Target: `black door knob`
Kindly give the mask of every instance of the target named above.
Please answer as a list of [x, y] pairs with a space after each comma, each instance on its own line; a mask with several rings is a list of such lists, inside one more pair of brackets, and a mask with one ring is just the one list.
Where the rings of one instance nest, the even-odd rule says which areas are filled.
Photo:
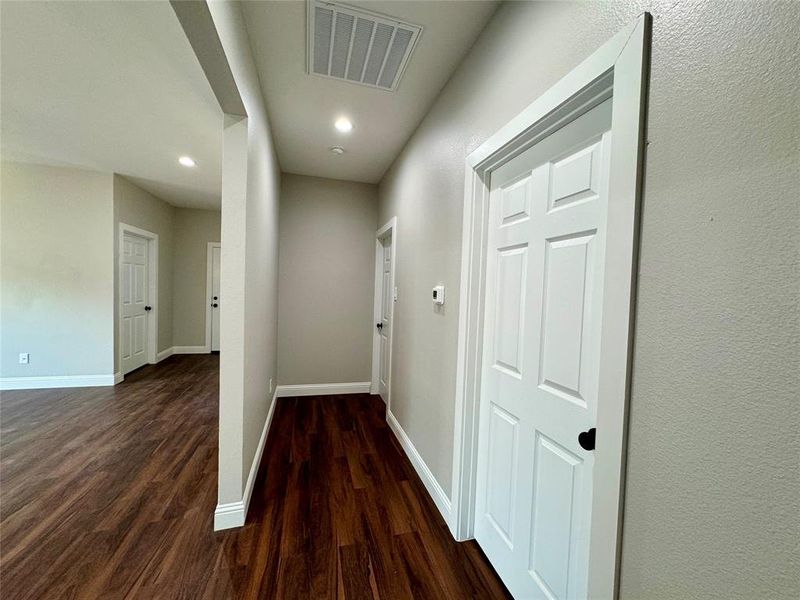
[[377, 323], [376, 326], [379, 330], [382, 330], [383, 326], [383, 323]]
[[219, 306], [218, 305], [217, 303], [212, 303], [212, 305], [211, 306], [215, 308]]
[[578, 441], [580, 445], [584, 450], [591, 451], [595, 450], [596, 436], [596, 428], [592, 428], [587, 431], [581, 432], [578, 436]]
[[149, 312], [150, 310], [151, 312], [152, 308], [151, 306], [146, 306], [145, 305], [144, 310]]

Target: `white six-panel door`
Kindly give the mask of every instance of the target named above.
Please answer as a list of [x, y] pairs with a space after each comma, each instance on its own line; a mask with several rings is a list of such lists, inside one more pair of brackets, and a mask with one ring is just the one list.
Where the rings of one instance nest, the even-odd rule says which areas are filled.
[[577, 443], [579, 434], [596, 426], [601, 297], [604, 268], [605, 229], [612, 100], [606, 101], [491, 172], [482, 389], [481, 390], [475, 537], [515, 598], [586, 598], [592, 490], [593, 453]]
[[392, 271], [392, 238], [391, 234], [380, 240], [382, 248], [383, 257], [381, 271], [381, 296], [379, 329], [380, 341], [380, 351], [378, 386], [380, 395], [386, 402], [388, 399], [388, 386], [391, 375], [390, 371], [391, 325], [393, 306]]
[[123, 236], [119, 274], [120, 288], [120, 368], [123, 375], [147, 363], [148, 323], [149, 278], [148, 265], [148, 239], [126, 232]]

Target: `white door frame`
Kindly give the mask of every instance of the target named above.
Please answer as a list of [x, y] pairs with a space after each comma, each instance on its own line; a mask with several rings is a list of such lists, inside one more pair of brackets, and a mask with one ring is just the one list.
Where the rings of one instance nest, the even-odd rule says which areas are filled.
[[388, 374], [389, 378], [387, 386], [386, 413], [388, 417], [391, 397], [392, 367], [392, 349], [394, 342], [393, 330], [395, 318], [394, 296], [396, 265], [397, 235], [397, 216], [393, 217], [376, 231], [375, 242], [375, 253], [374, 302], [373, 315], [371, 325], [373, 333], [372, 368], [370, 394], [377, 394], [379, 390], [380, 352], [380, 333], [376, 327], [376, 323], [381, 317], [381, 299], [382, 291], [381, 287], [383, 267], [383, 248], [381, 240], [391, 232], [392, 242], [391, 256], [390, 291], [392, 298], [392, 316], [390, 321], [388, 359]]
[[458, 541], [472, 538], [474, 531], [482, 343], [490, 175], [493, 169], [613, 95], [608, 221], [608, 229], [622, 234], [608, 237], [606, 252], [608, 263], [603, 289], [602, 341], [598, 390], [598, 409], [589, 557], [589, 596], [593, 598], [614, 598], [617, 594], [623, 483], [625, 465], [627, 408], [629, 392], [639, 213], [644, 149], [644, 125], [651, 25], [651, 15], [644, 13], [568, 74], [467, 157], [464, 208], [456, 388], [451, 530]]
[[211, 353], [212, 319], [211, 309], [212, 283], [213, 276], [212, 271], [212, 253], [214, 248], [221, 248], [221, 242], [207, 242], [207, 273], [205, 323], [205, 353]]
[[124, 223], [120, 222], [118, 232], [118, 256], [117, 271], [118, 317], [117, 332], [118, 338], [116, 351], [121, 360], [120, 346], [122, 338], [122, 296], [119, 289], [122, 269], [124, 234], [128, 233], [133, 234], [148, 240], [148, 296], [149, 304], [153, 308], [148, 313], [147, 330], [147, 361], [151, 364], [157, 364], [158, 312], [159, 308], [158, 297], [158, 264], [159, 238], [158, 234]]

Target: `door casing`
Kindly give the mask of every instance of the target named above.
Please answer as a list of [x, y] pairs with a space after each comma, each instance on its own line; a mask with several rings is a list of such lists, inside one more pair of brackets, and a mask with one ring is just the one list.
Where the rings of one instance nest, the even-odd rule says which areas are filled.
[[597, 432], [590, 535], [588, 591], [591, 598], [613, 598], [617, 596], [626, 446], [627, 412], [630, 384], [635, 287], [644, 150], [644, 138], [651, 29], [651, 16], [644, 12], [635, 22], [626, 27], [509, 122], [467, 157], [466, 165], [455, 409], [451, 531], [458, 541], [474, 538], [476, 480], [483, 341], [483, 326], [490, 175], [495, 168], [606, 99], [613, 96], [611, 133], [613, 138], [609, 182], [608, 230], [615, 233], [608, 238], [606, 249], [609, 264], [603, 289], [602, 344], [598, 393]]
[[[381, 317], [381, 307], [382, 291], [381, 287], [383, 268], [383, 246], [381, 240], [391, 234], [392, 240], [391, 259], [390, 292], [394, 295], [396, 267], [397, 245], [397, 217], [393, 217], [376, 231], [375, 242], [375, 248], [374, 305], [371, 326], [373, 334], [372, 364], [370, 394], [379, 394], [380, 352], [380, 335], [375, 326], [377, 322]], [[389, 335], [388, 364], [389, 379], [387, 385], [386, 412], [388, 416], [391, 398], [392, 366], [392, 349], [394, 342], [393, 329], [395, 318], [395, 312], [393, 303]]]
[[117, 291], [117, 334], [118, 338], [115, 345], [115, 351], [119, 356], [122, 333], [122, 296], [119, 289], [121, 282], [121, 272], [123, 253], [124, 233], [130, 233], [148, 240], [148, 295], [152, 310], [148, 312], [147, 333], [147, 362], [154, 365], [157, 361], [158, 314], [159, 307], [158, 298], [158, 263], [159, 239], [158, 234], [124, 223], [120, 222], [118, 228]]

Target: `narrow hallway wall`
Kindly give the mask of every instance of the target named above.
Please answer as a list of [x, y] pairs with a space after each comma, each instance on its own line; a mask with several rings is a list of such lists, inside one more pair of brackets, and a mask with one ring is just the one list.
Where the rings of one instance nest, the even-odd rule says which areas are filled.
[[243, 524], [249, 499], [247, 485], [257, 471], [261, 445], [273, 406], [274, 384], [277, 372], [278, 226], [280, 171], [241, 6], [233, 2], [210, 2], [208, 8], [216, 31], [247, 116], [226, 116], [223, 155], [222, 208], [222, 289], [226, 296], [221, 319], [219, 490], [216, 526], [228, 527]]
[[278, 365], [278, 377], [280, 385], [368, 382], [371, 377], [375, 244], [375, 232], [377, 228], [377, 185], [351, 182], [283, 173], [281, 186]]

